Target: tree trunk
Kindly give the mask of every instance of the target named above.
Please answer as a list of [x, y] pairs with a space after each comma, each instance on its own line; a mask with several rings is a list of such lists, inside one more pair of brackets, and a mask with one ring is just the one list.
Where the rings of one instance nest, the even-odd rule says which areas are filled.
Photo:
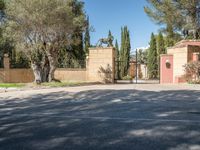
[[57, 61], [56, 57], [51, 56], [53, 55], [48, 55], [49, 64], [50, 68], [48, 76], [48, 80], [49, 82], [56, 81], [57, 81], [54, 76], [55, 71], [57, 67], [56, 68], [57, 62]]
[[50, 69], [48, 57], [46, 56], [44, 56], [42, 63], [42, 82], [48, 82], [48, 77]]
[[40, 65], [35, 63], [31, 63], [33, 64], [31, 65], [34, 75], [35, 79], [34, 82], [38, 84], [41, 84], [42, 82], [42, 69]]

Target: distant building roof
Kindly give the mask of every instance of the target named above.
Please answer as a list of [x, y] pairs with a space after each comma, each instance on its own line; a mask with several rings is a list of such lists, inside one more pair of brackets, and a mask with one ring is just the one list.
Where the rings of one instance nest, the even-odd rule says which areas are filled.
[[179, 48], [189, 46], [199, 46], [200, 48], [200, 40], [183, 40], [179, 42], [174, 46], [169, 48]]

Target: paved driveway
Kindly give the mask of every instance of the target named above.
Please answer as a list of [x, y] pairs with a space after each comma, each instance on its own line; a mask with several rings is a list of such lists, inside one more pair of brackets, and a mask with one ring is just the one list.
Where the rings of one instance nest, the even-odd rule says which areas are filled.
[[27, 91], [4, 93], [0, 94], [0, 150], [200, 150], [200, 94], [199, 87], [181, 85], [177, 86], [163, 85], [155, 85], [124, 85], [92, 86], [43, 90]]

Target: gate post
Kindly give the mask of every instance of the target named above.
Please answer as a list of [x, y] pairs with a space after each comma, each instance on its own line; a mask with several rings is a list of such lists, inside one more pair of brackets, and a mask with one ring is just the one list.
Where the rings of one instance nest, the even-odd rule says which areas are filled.
[[88, 70], [88, 80], [93, 82], [110, 83], [114, 83], [115, 73], [115, 49], [112, 47], [105, 47], [107, 48], [101, 47], [97, 47], [93, 48], [89, 48], [89, 53]]

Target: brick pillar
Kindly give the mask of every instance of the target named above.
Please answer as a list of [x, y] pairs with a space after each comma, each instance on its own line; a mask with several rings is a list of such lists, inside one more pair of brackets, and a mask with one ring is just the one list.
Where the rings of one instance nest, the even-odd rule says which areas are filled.
[[97, 47], [95, 48], [90, 48], [89, 51], [89, 58], [87, 72], [88, 70], [88, 80], [93, 82], [110, 83], [114, 83], [115, 71], [115, 49], [112, 47], [102, 48], [104, 47]]

